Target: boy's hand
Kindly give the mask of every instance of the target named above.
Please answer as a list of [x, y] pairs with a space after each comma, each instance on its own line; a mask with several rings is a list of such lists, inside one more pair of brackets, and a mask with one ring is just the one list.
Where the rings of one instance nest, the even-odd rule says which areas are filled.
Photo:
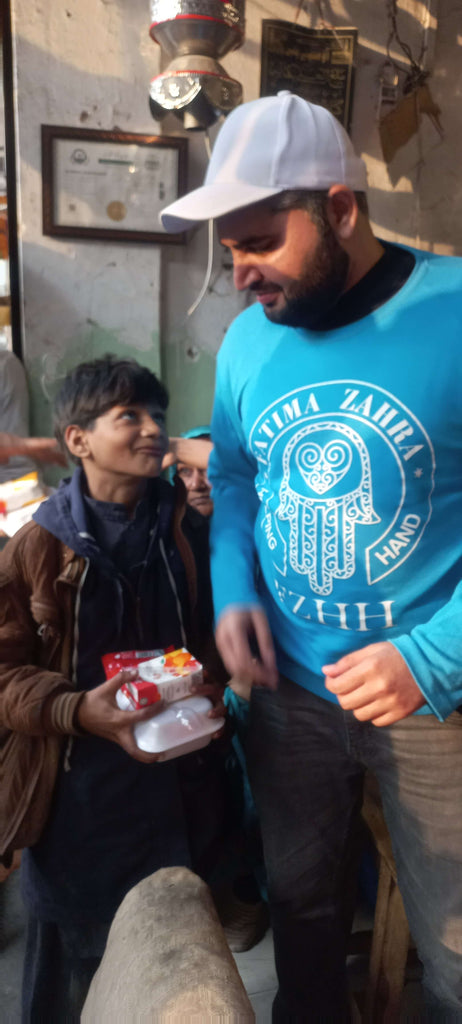
[[[190, 690], [193, 695], [208, 697], [212, 701], [213, 707], [208, 713], [209, 719], [226, 717], [226, 708], [223, 701], [223, 695], [224, 689], [222, 685], [214, 681], [207, 671], [203, 670], [203, 683], [195, 686]], [[223, 725], [216, 733], [212, 734], [212, 740], [220, 738], [224, 732], [225, 726]]]
[[85, 692], [77, 710], [77, 720], [80, 727], [87, 732], [118, 744], [135, 760], [146, 763], [158, 761], [159, 755], [142, 751], [136, 744], [133, 730], [136, 723], [149, 719], [155, 712], [155, 706], [151, 705], [143, 709], [134, 711], [128, 710], [124, 711], [119, 709], [116, 702], [116, 692], [124, 684], [136, 678], [138, 673], [134, 670], [123, 670], [115, 676], [94, 689]]

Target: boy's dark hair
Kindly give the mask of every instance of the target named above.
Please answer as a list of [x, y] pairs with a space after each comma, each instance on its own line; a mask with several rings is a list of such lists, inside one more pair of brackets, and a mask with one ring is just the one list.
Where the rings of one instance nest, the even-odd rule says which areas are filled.
[[54, 403], [54, 433], [60, 445], [69, 457], [79, 465], [80, 460], [71, 455], [65, 443], [64, 434], [66, 429], [70, 424], [75, 424], [84, 429], [91, 429], [97, 418], [107, 412], [114, 406], [135, 404], [146, 405], [153, 402], [165, 411], [168, 406], [168, 392], [153, 372], [133, 359], [119, 359], [112, 355], [108, 354], [95, 360], [79, 364], [68, 373], [56, 396]]

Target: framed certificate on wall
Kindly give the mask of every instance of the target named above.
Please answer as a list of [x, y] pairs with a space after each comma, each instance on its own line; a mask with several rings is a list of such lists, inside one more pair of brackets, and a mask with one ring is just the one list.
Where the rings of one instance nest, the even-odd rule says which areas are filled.
[[43, 234], [67, 238], [178, 244], [185, 241], [185, 234], [169, 234], [163, 230], [159, 218], [160, 210], [186, 191], [187, 138], [42, 125], [42, 178]]

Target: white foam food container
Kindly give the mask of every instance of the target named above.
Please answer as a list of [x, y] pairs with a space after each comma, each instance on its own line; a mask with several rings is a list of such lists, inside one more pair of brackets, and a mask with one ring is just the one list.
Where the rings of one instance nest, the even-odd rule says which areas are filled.
[[221, 729], [224, 724], [224, 718], [211, 719], [207, 717], [213, 705], [208, 698], [200, 696], [191, 697], [176, 701], [154, 714], [151, 718], [136, 725], [134, 731], [136, 742], [139, 748], [146, 752], [160, 754], [159, 760], [169, 760], [202, 748], [209, 744], [212, 735]]

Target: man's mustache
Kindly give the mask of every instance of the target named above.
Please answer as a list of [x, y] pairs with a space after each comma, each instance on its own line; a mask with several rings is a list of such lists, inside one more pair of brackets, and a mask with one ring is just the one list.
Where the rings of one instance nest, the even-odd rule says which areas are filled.
[[267, 294], [273, 293], [276, 291], [282, 291], [281, 285], [273, 284], [264, 286], [255, 282], [248, 286], [248, 291], [253, 292], [260, 294]]

